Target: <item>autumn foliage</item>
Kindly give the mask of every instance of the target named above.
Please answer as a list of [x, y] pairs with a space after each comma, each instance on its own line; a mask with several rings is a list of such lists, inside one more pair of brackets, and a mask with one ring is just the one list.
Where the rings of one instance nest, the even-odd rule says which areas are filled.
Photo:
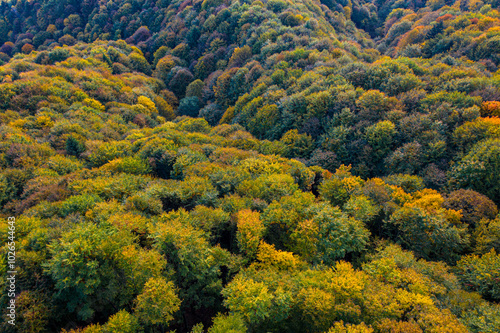
[[[8, 273], [8, 216], [16, 217], [16, 327], [5, 321], [10, 296], [0, 293], [0, 331], [26, 333], [303, 332], [350, 333], [499, 332], [500, 219], [497, 206], [500, 202], [500, 16], [496, 0], [451, 3], [447, 1], [281, 0], [255, 1], [212, 0], [106, 1], [0, 1], [0, 253], [0, 276]], [[7, 279], [0, 279], [0, 288], [7, 289]]]

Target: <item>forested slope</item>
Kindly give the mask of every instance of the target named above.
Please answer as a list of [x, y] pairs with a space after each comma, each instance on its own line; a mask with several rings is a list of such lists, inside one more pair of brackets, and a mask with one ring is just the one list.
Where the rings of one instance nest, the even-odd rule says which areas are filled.
[[[452, 166], [469, 164], [468, 159], [462, 160], [470, 149], [484, 139], [498, 137], [488, 129], [492, 120], [487, 117], [497, 115], [498, 79], [495, 75], [498, 51], [498, 12], [489, 5], [457, 3], [450, 7], [444, 3], [413, 4], [385, 3], [381, 4], [293, 2], [274, 0], [266, 2], [190, 2], [131, 2], [121, 1], [104, 3], [84, 2], [18, 2], [13, 8], [3, 2], [5, 43], [0, 50], [0, 58], [7, 60], [15, 53], [39, 50], [37, 62], [43, 64], [54, 62], [46, 54], [58, 45], [71, 45], [79, 41], [90, 42], [97, 39], [122, 39], [141, 50], [125, 56], [106, 49], [105, 59], [115, 74], [134, 70], [159, 78], [178, 100], [170, 102], [178, 115], [202, 116], [213, 126], [219, 123], [239, 123], [259, 139], [284, 140], [296, 146], [287, 157], [299, 157], [309, 165], [319, 165], [333, 171], [342, 164], [352, 164], [355, 174], [366, 177], [403, 173], [421, 175], [429, 187], [440, 188], [450, 182], [460, 184], [466, 183]], [[355, 22], [361, 21], [380, 28], [377, 34], [383, 38], [376, 43], [359, 26], [374, 34], [371, 30]], [[369, 9], [378, 11], [370, 16], [386, 20], [380, 24], [363, 17]], [[494, 189], [486, 195], [494, 199], [498, 192]], [[383, 53], [397, 58], [384, 58]], [[484, 187], [471, 185], [478, 191]]]
[[[500, 219], [497, 206], [500, 201], [500, 78], [498, 72], [498, 7], [496, 3], [387, 2], [283, 1], [82, 1], [24, 1], [0, 3], [0, 139], [1, 275], [6, 277], [9, 227], [8, 216], [16, 218], [16, 327], [7, 322], [8, 293], [1, 293], [0, 331], [9, 332], [395, 332], [496, 332], [500, 330]], [[7, 289], [7, 280], [1, 279], [0, 288]]]

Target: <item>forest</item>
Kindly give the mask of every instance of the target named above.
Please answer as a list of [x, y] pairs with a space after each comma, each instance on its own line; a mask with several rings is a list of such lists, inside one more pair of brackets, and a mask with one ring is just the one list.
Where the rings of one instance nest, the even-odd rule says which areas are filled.
[[[286, 332], [335, 333], [493, 333], [500, 332], [500, 36], [500, 3], [496, 0], [371, 0], [10, 0], [0, 2], [0, 278], [0, 331], [8, 333], [249, 333]], [[9, 304], [15, 304], [15, 320], [10, 316]], [[14, 292], [9, 276], [15, 267]]]

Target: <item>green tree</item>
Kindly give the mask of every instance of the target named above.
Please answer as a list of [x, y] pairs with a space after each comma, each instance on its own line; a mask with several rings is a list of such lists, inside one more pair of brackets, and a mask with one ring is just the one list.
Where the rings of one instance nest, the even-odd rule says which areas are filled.
[[237, 238], [240, 250], [247, 256], [250, 258], [254, 258], [256, 256], [258, 247], [263, 235], [265, 231], [265, 228], [260, 219], [260, 214], [256, 212], [252, 212], [251, 210], [242, 210], [237, 213]]
[[182, 115], [192, 117], [197, 117], [201, 107], [201, 104], [199, 98], [195, 96], [191, 96], [193, 97], [187, 97], [180, 100], [180, 103], [178, 109], [177, 108], [177, 113], [182, 116]]
[[177, 296], [173, 282], [160, 278], [151, 278], [146, 282], [142, 293], [138, 295], [135, 302], [134, 313], [141, 322], [145, 324], [154, 326], [159, 325], [165, 327], [174, 319], [173, 314], [180, 309], [181, 300]]
[[137, 333], [142, 331], [137, 318], [126, 311], [122, 310], [111, 316], [103, 327], [104, 332], [108, 333]]
[[58, 292], [54, 297], [65, 306], [66, 310], [71, 313], [75, 312], [83, 320], [91, 320], [96, 312], [107, 314], [112, 309], [112, 305], [123, 304], [122, 293], [122, 281], [120, 281], [121, 273], [118, 266], [117, 255], [122, 247], [130, 244], [131, 239], [125, 235], [120, 235], [114, 228], [100, 227], [87, 223], [78, 226], [71, 231], [65, 233], [61, 239], [50, 247], [52, 257], [45, 265], [47, 273], [51, 275], [55, 282], [55, 287]]
[[245, 62], [247, 60], [252, 56], [252, 54], [250, 46], [246, 45], [240, 48], [236, 48], [233, 52], [228, 64], [229, 67], [238, 67], [242, 66]]
[[225, 288], [222, 293], [225, 298], [224, 304], [234, 313], [242, 317], [249, 326], [253, 327], [257, 327], [271, 318], [273, 325], [278, 325], [278, 323], [288, 317], [288, 310], [292, 302], [292, 295], [279, 286], [276, 290], [270, 290], [265, 283], [248, 278], [247, 279], [236, 276]]
[[390, 151], [394, 143], [394, 136], [398, 133], [393, 122], [385, 120], [387, 121], [381, 121], [371, 126], [366, 129], [366, 138], [368, 142], [373, 149], [373, 155], [375, 163], [386, 156]]
[[130, 63], [131, 65], [134, 70], [145, 73], [146, 75], [150, 75], [151, 73], [151, 67], [150, 65], [144, 57], [143, 55], [137, 52], [133, 52], [129, 55]]
[[363, 251], [368, 241], [369, 235], [369, 231], [364, 227], [363, 223], [341, 212], [340, 209], [332, 207], [327, 204], [321, 204], [310, 207], [316, 212], [311, 219], [300, 222], [294, 233], [290, 236], [294, 242], [293, 250], [312, 262], [322, 262], [328, 265], [332, 264], [337, 260], [344, 258], [348, 254], [353, 254]]
[[208, 329], [208, 333], [240, 333], [247, 332], [246, 326], [241, 316], [233, 314], [234, 315], [226, 315], [218, 314], [213, 321], [213, 325]]
[[452, 168], [449, 174], [449, 184], [455, 188], [467, 188], [472, 189], [487, 196], [498, 204], [500, 199], [500, 139], [490, 139], [476, 144], [467, 155], [462, 158], [460, 162]]
[[282, 197], [279, 201], [273, 201], [263, 212], [261, 216], [262, 221], [266, 229], [265, 240], [275, 245], [281, 249], [291, 249], [290, 237], [300, 222], [310, 217], [310, 213], [307, 209], [314, 204], [315, 198], [313, 194], [297, 191], [289, 196]]
[[168, 75], [170, 72], [178, 63], [177, 59], [169, 55], [168, 55], [158, 60], [155, 70], [153, 75], [159, 79], [164, 81], [167, 85], [169, 76]]
[[293, 194], [298, 189], [298, 185], [294, 181], [293, 177], [287, 174], [273, 174], [269, 175], [262, 175], [255, 179], [242, 181], [236, 188], [237, 193], [243, 196], [247, 196], [258, 199], [261, 199], [269, 203], [282, 197]]
[[203, 231], [193, 227], [189, 223], [190, 216], [184, 209], [160, 216], [158, 223], [154, 227], [152, 233], [155, 248], [161, 253], [166, 256], [169, 268], [175, 271], [175, 283], [179, 289], [178, 293], [182, 301], [182, 311], [188, 313], [201, 309], [218, 309], [220, 305], [220, 293], [222, 289], [221, 270], [221, 265], [232, 266], [229, 253], [219, 247], [211, 247]]
[[389, 230], [393, 228], [392, 235], [397, 242], [401, 243], [404, 247], [413, 251], [420, 256], [426, 259], [434, 259], [452, 262], [456, 260], [457, 256], [466, 246], [468, 241], [464, 231], [450, 224], [444, 217], [432, 215], [418, 207], [402, 207], [394, 212], [387, 224]]
[[312, 137], [306, 134], [299, 134], [297, 130], [290, 130], [284, 134], [280, 141], [284, 143], [287, 147], [287, 157], [308, 157], [312, 151], [314, 147]]
[[500, 286], [498, 282], [500, 278], [500, 257], [493, 249], [489, 252], [481, 256], [475, 255], [469, 255], [462, 258], [456, 265], [457, 275], [460, 280], [467, 289], [479, 292], [487, 299], [497, 302], [500, 300]]
[[202, 80], [197, 79], [189, 84], [186, 89], [186, 97], [196, 97], [201, 101], [202, 99], [204, 84]]
[[363, 185], [363, 180], [359, 177], [354, 176], [350, 173], [351, 167], [342, 165], [329, 180], [328, 178], [322, 182], [319, 188], [319, 192], [322, 199], [331, 203], [332, 205], [342, 207], [353, 193]]

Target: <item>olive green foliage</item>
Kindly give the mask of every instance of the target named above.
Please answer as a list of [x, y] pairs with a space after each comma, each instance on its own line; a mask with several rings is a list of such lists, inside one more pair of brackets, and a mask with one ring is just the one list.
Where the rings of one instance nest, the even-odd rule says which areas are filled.
[[450, 184], [455, 187], [460, 188], [470, 188], [486, 195], [496, 201], [500, 198], [500, 189], [498, 185], [500, 183], [498, 171], [500, 164], [500, 140], [487, 140], [487, 141], [476, 144], [471, 150], [450, 172]]
[[465, 257], [460, 260], [457, 265], [457, 275], [465, 286], [469, 289], [479, 292], [487, 298], [496, 301], [500, 300], [500, 291], [498, 287], [500, 256], [493, 250], [490, 252], [485, 254], [480, 257], [475, 255]]
[[[76, 1], [0, 1], [0, 239], [0, 276], [7, 276], [9, 252], [16, 254], [16, 327], [5, 322], [11, 295], [0, 293], [1, 333], [313, 332], [406, 333], [438, 332], [500, 332], [499, 283], [500, 219], [498, 212], [500, 193], [500, 157], [499, 4], [497, 0], [451, 2], [447, 1], [283, 0], [255, 1], [240, 0]], [[15, 245], [9, 243], [13, 228], [10, 216], [15, 218]], [[8, 290], [7, 279], [0, 279], [0, 289]]]
[[167, 283], [165, 280], [151, 278], [145, 283], [143, 292], [137, 296], [134, 312], [139, 320], [147, 325], [168, 324], [173, 318], [172, 314], [178, 310], [181, 302], [175, 292], [173, 283], [171, 281]]

